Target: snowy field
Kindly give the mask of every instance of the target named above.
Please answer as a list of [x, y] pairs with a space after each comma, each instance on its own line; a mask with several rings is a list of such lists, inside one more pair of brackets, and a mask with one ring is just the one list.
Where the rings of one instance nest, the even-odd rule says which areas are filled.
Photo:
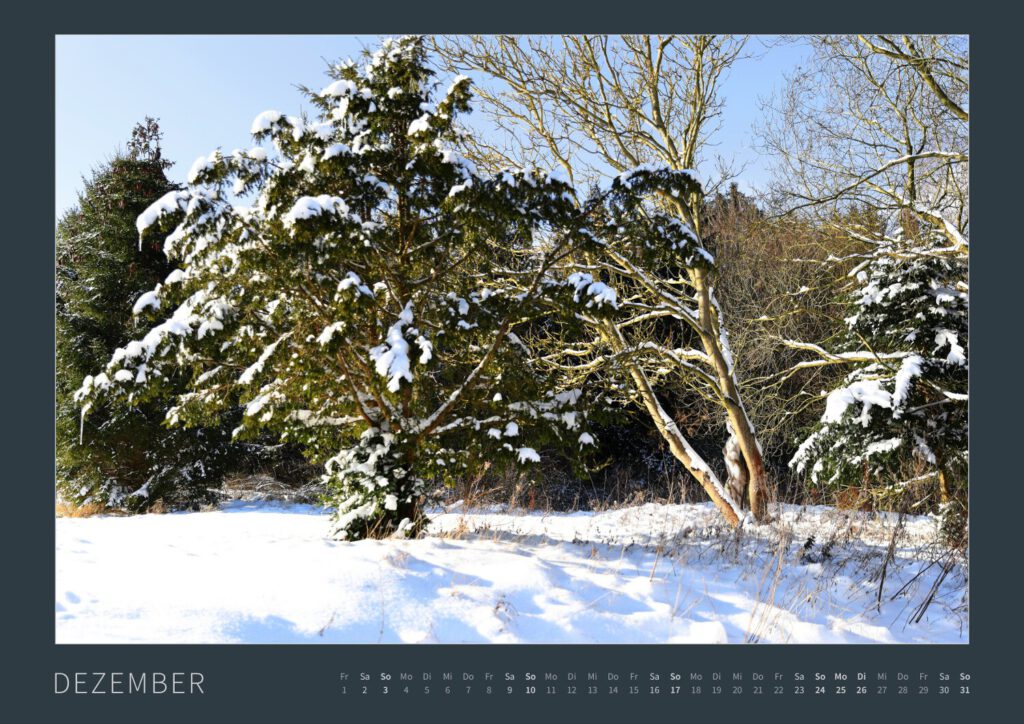
[[825, 508], [784, 507], [775, 524], [748, 528], [739, 533], [721, 528], [710, 505], [646, 505], [597, 513], [535, 514], [451, 508], [434, 512], [429, 536], [422, 539], [338, 543], [327, 539], [329, 514], [315, 507], [291, 504], [234, 502], [211, 512], [56, 520], [56, 640], [60, 643], [742, 643], [968, 643], [966, 564], [937, 545], [933, 519], [861, 514]]

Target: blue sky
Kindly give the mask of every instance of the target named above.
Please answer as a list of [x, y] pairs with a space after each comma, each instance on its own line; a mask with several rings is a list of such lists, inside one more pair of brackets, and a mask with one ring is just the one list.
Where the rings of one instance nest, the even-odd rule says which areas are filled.
[[[229, 150], [250, 145], [248, 130], [255, 115], [270, 108], [296, 115], [303, 107], [296, 85], [304, 84], [317, 89], [325, 84], [325, 62], [357, 55], [363, 46], [375, 46], [375, 36], [152, 36], [59, 36], [56, 41], [56, 170], [55, 204], [57, 216], [75, 203], [83, 177], [125, 144], [135, 123], [147, 116], [158, 117], [164, 134], [163, 155], [177, 163], [168, 171], [172, 179], [181, 182], [195, 158], [219, 147]], [[738, 179], [743, 189], [759, 188], [767, 178], [767, 162], [753, 149], [752, 126], [759, 116], [759, 100], [781, 84], [784, 74], [797, 65], [806, 52], [800, 45], [784, 44], [767, 48], [755, 38], [748, 47], [755, 55], [736, 64], [723, 87], [726, 104], [715, 152], [747, 166]]]

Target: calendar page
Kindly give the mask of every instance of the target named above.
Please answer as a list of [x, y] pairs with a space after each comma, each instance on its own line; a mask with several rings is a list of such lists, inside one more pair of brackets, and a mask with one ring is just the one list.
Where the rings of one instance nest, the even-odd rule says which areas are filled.
[[[924, 13], [877, 3], [853, 13], [830, 9], [608, 8], [514, 7], [508, 15], [423, 8], [346, 8], [253, 5], [243, 9], [179, 6], [49, 22], [33, 47], [53, 68], [37, 85], [54, 112], [54, 308], [39, 324], [54, 324], [54, 518], [33, 592], [13, 579], [9, 594], [54, 595], [54, 615], [21, 631], [33, 658], [19, 687], [60, 717], [131, 719], [491, 718], [750, 717], [962, 720], [1010, 695], [1008, 655], [1016, 634], [1013, 528], [1016, 321], [997, 275], [1015, 268], [1017, 244], [971, 249], [971, 200], [981, 200], [983, 230], [1006, 214], [1012, 153], [985, 153], [1017, 108], [1000, 41], [950, 2]], [[971, 134], [971, 83], [981, 89], [979, 133]], [[972, 276], [983, 307], [970, 315]], [[972, 140], [984, 169], [971, 175]]]

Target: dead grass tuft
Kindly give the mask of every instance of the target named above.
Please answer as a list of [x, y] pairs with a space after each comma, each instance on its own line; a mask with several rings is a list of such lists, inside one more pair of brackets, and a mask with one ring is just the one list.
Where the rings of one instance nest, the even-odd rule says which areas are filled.
[[117, 511], [108, 510], [103, 504], [96, 502], [90, 502], [79, 505], [66, 501], [57, 501], [55, 508], [56, 517], [67, 518], [86, 518], [101, 514], [109, 514]]

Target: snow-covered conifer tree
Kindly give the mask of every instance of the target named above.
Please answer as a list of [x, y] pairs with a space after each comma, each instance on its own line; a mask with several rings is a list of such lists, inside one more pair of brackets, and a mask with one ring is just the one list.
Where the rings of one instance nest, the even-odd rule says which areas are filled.
[[[180, 264], [161, 284], [135, 302], [135, 311], [159, 320], [145, 336], [118, 349], [103, 372], [85, 380], [78, 397], [86, 410], [105, 394], [137, 401], [159, 394], [171, 370], [191, 369], [193, 383], [167, 416], [171, 423], [194, 423], [238, 404], [245, 409], [237, 438], [263, 431], [303, 444], [312, 460], [325, 463], [325, 484], [336, 511], [336, 533], [343, 539], [415, 532], [425, 520], [417, 506], [426, 481], [501, 455], [527, 466], [538, 460], [536, 439], [584, 435], [583, 420], [571, 414], [579, 392], [546, 392], [542, 378], [529, 369], [514, 330], [537, 313], [537, 295], [565, 283], [551, 278], [548, 269], [564, 247], [590, 242], [574, 221], [580, 213], [569, 185], [541, 173], [518, 171], [484, 177], [454, 150], [459, 134], [456, 117], [469, 109], [470, 82], [459, 76], [438, 98], [420, 37], [385, 42], [363, 67], [351, 61], [330, 68], [331, 82], [318, 92], [305, 91], [318, 116], [306, 119], [266, 110], [251, 124], [254, 140], [271, 144], [225, 153], [217, 150], [192, 165], [187, 188], [170, 192], [138, 217], [142, 241], [172, 229], [164, 250]], [[253, 200], [251, 207], [229, 203], [229, 192]]]
[[[224, 469], [238, 458], [239, 448], [228, 443], [230, 424], [217, 418], [212, 424], [187, 430], [170, 430], [161, 425], [169, 403], [157, 399], [131, 409], [115, 405], [102, 405], [85, 421], [73, 396], [85, 375], [93, 372], [137, 332], [131, 309], [134, 301], [173, 269], [161, 251], [156, 233], [140, 249], [134, 221], [140, 212], [174, 188], [165, 173], [170, 163], [161, 156], [159, 127], [153, 118], [135, 127], [129, 148], [99, 167], [86, 182], [77, 204], [60, 219], [56, 234], [56, 467], [58, 492], [67, 503], [89, 503], [136, 511], [160, 501], [170, 507], [189, 506], [208, 500]], [[166, 381], [168, 389], [183, 390], [185, 379], [171, 373]]]
[[828, 352], [814, 345], [802, 345], [820, 357], [804, 366], [833, 362], [854, 366], [841, 385], [828, 393], [820, 425], [803, 442], [792, 463], [817, 485], [858, 484], [876, 488], [904, 470], [907, 462], [916, 461], [925, 473], [915, 481], [937, 480], [941, 503], [950, 503], [954, 488], [964, 485], [967, 466], [968, 294], [962, 283], [967, 274], [962, 256], [930, 254], [927, 246], [914, 253], [912, 249], [878, 250], [850, 274], [856, 280], [848, 299], [852, 312], [846, 319], [846, 337], [837, 348]]
[[[780, 188], [793, 213], [809, 213], [850, 240], [850, 251], [826, 260], [840, 268], [855, 267], [844, 283], [851, 310], [838, 346], [830, 340], [783, 340], [787, 346], [812, 353], [814, 358], [798, 362], [785, 375], [810, 367], [839, 364], [850, 370], [841, 384], [820, 394], [826, 403], [819, 427], [804, 440], [792, 463], [818, 484], [857, 481], [866, 488], [935, 490], [948, 511], [963, 511], [966, 502], [968, 269], [970, 213], [968, 186], [969, 60], [966, 36], [859, 35], [814, 37], [808, 66], [793, 76], [764, 137], [778, 153]], [[912, 462], [923, 468], [923, 474], [914, 474]]]

